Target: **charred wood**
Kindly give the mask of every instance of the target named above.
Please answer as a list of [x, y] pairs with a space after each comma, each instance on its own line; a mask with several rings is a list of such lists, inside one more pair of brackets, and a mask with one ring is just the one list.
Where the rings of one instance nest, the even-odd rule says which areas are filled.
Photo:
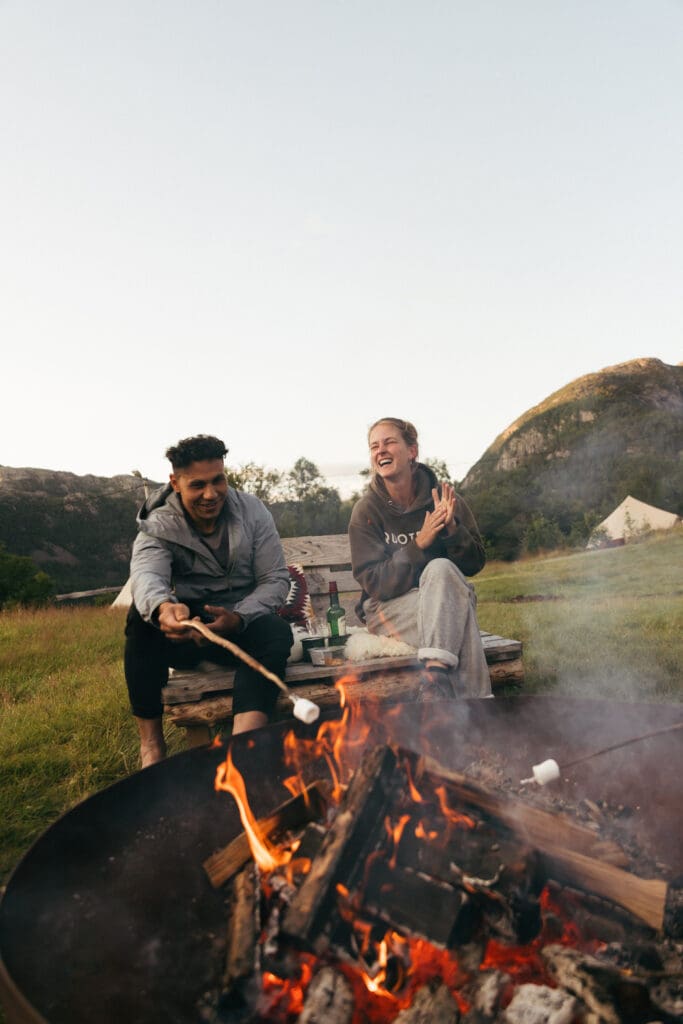
[[260, 968], [260, 961], [258, 941], [260, 929], [260, 888], [257, 868], [253, 865], [249, 865], [234, 878], [232, 900], [228, 926], [228, 934], [226, 950], [226, 965], [223, 979], [224, 989], [229, 993], [235, 984], [249, 977]]
[[577, 824], [563, 815], [542, 810], [511, 797], [502, 797], [474, 783], [465, 775], [446, 769], [431, 757], [412, 755], [418, 767], [431, 779], [434, 786], [445, 783], [448, 791], [453, 793], [461, 804], [479, 809], [500, 822], [530, 845], [542, 851], [567, 848], [588, 856], [595, 856], [608, 863], [623, 867], [628, 866], [628, 859], [622, 849], [615, 843], [598, 839], [593, 831]]
[[384, 861], [380, 861], [369, 871], [363, 897], [363, 910], [372, 914], [401, 932], [423, 937], [435, 945], [444, 948], [448, 946], [455, 930], [463, 937], [463, 941], [467, 940], [471, 926], [467, 905], [469, 900], [463, 891], [418, 872], [398, 868], [388, 870]]
[[284, 917], [283, 932], [288, 938], [320, 953], [329, 945], [331, 932], [338, 917], [336, 910], [339, 884], [349, 889], [384, 832], [384, 819], [391, 801], [396, 755], [387, 747], [379, 746], [365, 756], [355, 773], [335, 819], [308, 874]]
[[445, 770], [430, 758], [422, 758], [423, 765], [433, 779], [445, 781], [447, 788], [467, 806], [479, 808], [499, 821], [542, 852], [546, 871], [550, 877], [596, 894], [621, 906], [656, 930], [663, 928], [667, 893], [667, 883], [656, 879], [642, 879], [616, 866], [616, 861], [623, 862], [623, 852], [614, 844], [599, 844], [599, 861], [596, 856], [596, 838], [590, 830], [578, 826], [562, 815], [546, 812], [512, 799], [504, 799], [472, 783], [463, 775]]
[[418, 990], [410, 1007], [401, 1011], [394, 1020], [394, 1024], [458, 1024], [460, 1017], [459, 1007], [445, 985], [437, 981], [433, 984], [424, 986]]
[[503, 1016], [504, 1024], [572, 1024], [579, 1008], [577, 1001], [570, 993], [543, 985], [522, 984], [517, 989]]
[[586, 1007], [585, 1021], [603, 1024], [640, 1024], [661, 1017], [652, 1004], [647, 987], [642, 980], [602, 962], [595, 957], [566, 946], [550, 945], [543, 949], [542, 956], [557, 984], [576, 997]]
[[307, 991], [303, 1008], [298, 1020], [298, 1024], [350, 1024], [354, 1010], [353, 992], [351, 986], [343, 974], [329, 967], [323, 967], [313, 978]]

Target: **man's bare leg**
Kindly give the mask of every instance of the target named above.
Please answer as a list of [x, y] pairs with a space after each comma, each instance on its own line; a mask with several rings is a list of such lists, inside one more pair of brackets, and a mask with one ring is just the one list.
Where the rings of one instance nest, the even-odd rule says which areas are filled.
[[136, 717], [140, 740], [140, 751], [141, 767], [145, 768], [164, 759], [166, 755], [166, 745], [161, 718], [147, 719]]
[[247, 712], [239, 713], [234, 717], [232, 729], [232, 735], [260, 728], [268, 724], [268, 717], [265, 713], [258, 711], [249, 711]]

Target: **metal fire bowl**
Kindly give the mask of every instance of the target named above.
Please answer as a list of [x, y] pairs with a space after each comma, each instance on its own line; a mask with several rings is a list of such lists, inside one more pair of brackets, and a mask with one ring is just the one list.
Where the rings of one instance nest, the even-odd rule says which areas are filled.
[[[214, 792], [215, 773], [226, 747], [194, 749], [131, 776], [82, 802], [47, 830], [23, 858], [10, 879], [0, 907], [0, 991], [9, 1024], [122, 1024], [187, 1024], [201, 1020], [200, 1000], [220, 979], [226, 924], [226, 893], [212, 890], [202, 866], [204, 859], [237, 835], [241, 827], [232, 797]], [[389, 738], [417, 751], [426, 748], [452, 770], [463, 769], [487, 747], [504, 757], [513, 783], [528, 775], [531, 765], [551, 756], [562, 763], [635, 735], [683, 721], [683, 705], [635, 704], [536, 697], [519, 697], [454, 703], [399, 704], [383, 711], [381, 731], [367, 743]], [[619, 801], [628, 807], [628, 821], [639, 839], [644, 839], [675, 875], [683, 871], [680, 819], [683, 742], [679, 731], [617, 750], [571, 769], [557, 791], [568, 798]], [[282, 723], [233, 740], [233, 754], [256, 814], [266, 814], [289, 796], [281, 782], [290, 772], [283, 766], [282, 739], [293, 723]], [[300, 736], [314, 736], [316, 727], [293, 724]], [[311, 765], [310, 778], [326, 775], [322, 765]]]

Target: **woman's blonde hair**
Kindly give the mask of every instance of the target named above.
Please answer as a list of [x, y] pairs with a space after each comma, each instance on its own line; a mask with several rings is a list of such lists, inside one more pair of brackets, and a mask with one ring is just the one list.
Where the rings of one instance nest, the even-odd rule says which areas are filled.
[[368, 430], [368, 443], [373, 429], [380, 424], [387, 423], [395, 427], [400, 433], [404, 441], [408, 445], [418, 445], [418, 436], [416, 428], [411, 422], [401, 419], [393, 417], [382, 417], [370, 426]]

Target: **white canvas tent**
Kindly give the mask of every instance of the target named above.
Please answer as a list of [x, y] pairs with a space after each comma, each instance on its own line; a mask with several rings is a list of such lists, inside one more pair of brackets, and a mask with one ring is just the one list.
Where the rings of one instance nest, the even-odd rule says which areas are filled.
[[612, 543], [626, 542], [638, 536], [654, 530], [672, 529], [682, 519], [675, 514], [640, 501], [628, 495], [615, 510], [596, 527], [587, 544], [587, 548], [596, 548]]
[[129, 577], [124, 586], [112, 603], [111, 607], [129, 608], [132, 603], [132, 589], [130, 577]]

